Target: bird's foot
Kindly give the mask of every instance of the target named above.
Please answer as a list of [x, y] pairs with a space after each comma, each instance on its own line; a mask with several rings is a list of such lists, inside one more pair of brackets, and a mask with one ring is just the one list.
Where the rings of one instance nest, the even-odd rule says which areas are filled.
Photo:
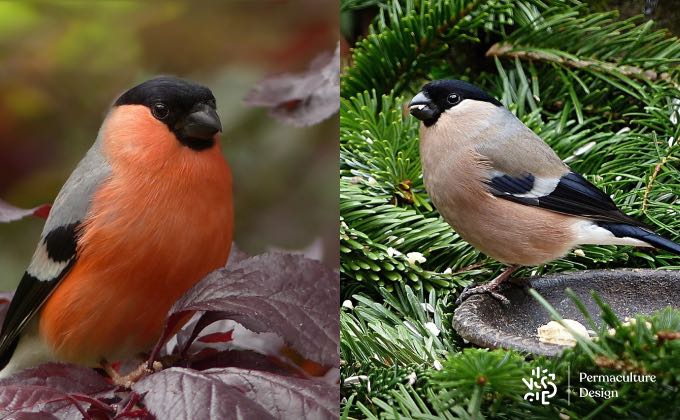
[[465, 288], [456, 301], [456, 305], [458, 306], [467, 298], [475, 294], [489, 293], [494, 298], [507, 306], [510, 302], [506, 297], [496, 292], [499, 286], [511, 276], [515, 271], [519, 269], [520, 266], [514, 265], [507, 268], [493, 280], [486, 284], [474, 287], [471, 285]]
[[487, 293], [500, 302], [505, 305], [507, 305], [511, 302], [504, 296], [495, 291], [498, 286], [491, 283], [486, 284], [474, 287], [471, 285], [466, 287], [456, 300], [456, 305], [459, 305], [465, 300], [471, 296], [477, 294], [482, 294]]
[[150, 368], [147, 362], [141, 364], [131, 372], [125, 375], [122, 375], [116, 370], [112, 364], [105, 360], [101, 362], [102, 369], [109, 375], [114, 385], [130, 389], [134, 383], [147, 376], [163, 369], [162, 363], [157, 361], [154, 362]]

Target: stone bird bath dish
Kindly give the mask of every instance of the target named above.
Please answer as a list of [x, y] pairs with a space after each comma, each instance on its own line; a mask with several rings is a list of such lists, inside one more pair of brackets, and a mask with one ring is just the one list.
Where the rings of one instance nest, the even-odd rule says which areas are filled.
[[528, 287], [532, 287], [550, 303], [563, 318], [577, 320], [588, 328], [584, 318], [572, 301], [565, 293], [566, 288], [572, 289], [585, 305], [595, 322], [600, 322], [600, 310], [590, 295], [594, 290], [620, 319], [638, 314], [649, 314], [670, 306], [680, 308], [680, 271], [638, 269], [590, 270], [561, 273], [531, 278], [525, 286], [513, 284], [499, 291], [510, 300], [510, 305], [504, 305], [488, 294], [474, 295], [465, 300], [454, 312], [453, 327], [463, 338], [476, 345], [484, 347], [513, 349], [540, 355], [555, 356], [561, 353], [565, 346], [538, 342], [537, 328], [552, 320], [547, 310], [528, 293]]

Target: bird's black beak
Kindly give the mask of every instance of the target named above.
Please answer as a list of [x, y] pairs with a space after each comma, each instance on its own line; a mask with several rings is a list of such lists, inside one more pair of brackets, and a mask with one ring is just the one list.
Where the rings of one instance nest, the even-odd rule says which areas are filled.
[[411, 115], [418, 119], [422, 121], [431, 120], [436, 117], [437, 111], [436, 107], [434, 104], [426, 95], [425, 93], [421, 91], [413, 98], [409, 104], [409, 111]]
[[205, 140], [213, 140], [216, 133], [223, 131], [219, 117], [213, 108], [206, 104], [201, 104], [199, 108], [188, 115], [184, 120], [181, 129], [183, 136], [188, 139]]

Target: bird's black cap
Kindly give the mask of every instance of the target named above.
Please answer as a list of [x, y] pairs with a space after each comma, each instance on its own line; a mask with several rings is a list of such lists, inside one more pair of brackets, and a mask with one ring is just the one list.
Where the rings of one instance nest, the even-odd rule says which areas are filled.
[[460, 80], [451, 79], [447, 80], [439, 80], [430, 82], [424, 85], [421, 91], [412, 100], [409, 105], [410, 111], [413, 116], [423, 121], [426, 126], [432, 126], [444, 111], [467, 99], [491, 103], [496, 106], [503, 106], [500, 102], [490, 95], [481, 89], [469, 83]]
[[196, 103], [203, 102], [214, 101], [215, 99], [211, 91], [207, 87], [184, 80], [176, 77], [168, 76], [159, 76], [144, 82], [129, 89], [118, 98], [114, 104], [114, 106], [136, 104], [150, 106], [157, 102], [163, 102], [178, 109], [183, 109], [188, 110]]

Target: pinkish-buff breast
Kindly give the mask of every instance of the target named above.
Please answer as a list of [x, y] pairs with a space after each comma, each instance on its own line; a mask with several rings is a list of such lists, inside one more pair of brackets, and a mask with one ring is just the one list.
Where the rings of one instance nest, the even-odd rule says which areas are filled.
[[488, 179], [489, 165], [475, 149], [475, 130], [497, 130], [495, 126], [482, 127], [464, 126], [453, 119], [441, 120], [430, 128], [420, 127], [420, 151], [426, 189], [435, 206], [442, 216], [462, 238], [488, 256], [509, 264], [538, 265], [565, 255], [576, 244], [571, 225], [575, 220], [571, 217], [519, 204], [495, 197], [487, 192], [484, 182]]

